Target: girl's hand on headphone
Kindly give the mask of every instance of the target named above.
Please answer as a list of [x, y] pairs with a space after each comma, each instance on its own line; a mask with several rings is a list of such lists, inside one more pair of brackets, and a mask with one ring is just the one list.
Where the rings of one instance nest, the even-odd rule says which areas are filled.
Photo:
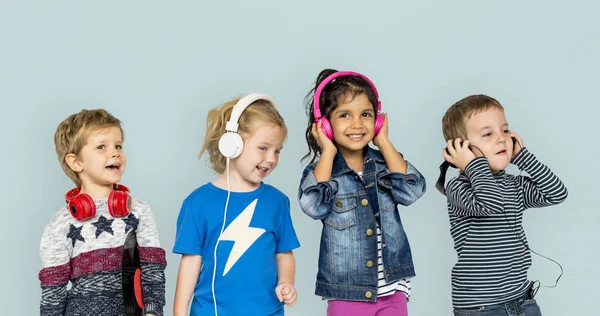
[[334, 155], [337, 153], [337, 149], [335, 145], [333, 143], [323, 132], [321, 127], [322, 123], [322, 121], [317, 122], [319, 123], [313, 123], [312, 128], [312, 134], [320, 148], [322, 149], [322, 154], [326, 152], [328, 152]]
[[379, 148], [381, 148], [381, 147], [384, 143], [389, 141], [388, 134], [389, 128], [388, 121], [388, 117], [386, 113], [381, 113], [377, 115], [382, 115], [384, 119], [384, 121], [381, 128], [379, 132], [373, 139], [373, 144]]
[[[524, 146], [524, 143], [521, 137], [515, 132], [511, 130], [509, 133], [511, 137], [511, 142], [513, 142], [513, 151], [511, 159], [511, 162], [518, 153], [519, 153]], [[516, 142], [512, 139], [513, 137], [516, 141]]]
[[468, 139], [463, 142], [459, 137], [453, 141], [448, 139], [447, 143], [447, 147], [443, 149], [443, 155], [444, 159], [454, 165], [463, 172], [466, 167], [476, 157], [472, 150], [468, 147], [470, 146]]

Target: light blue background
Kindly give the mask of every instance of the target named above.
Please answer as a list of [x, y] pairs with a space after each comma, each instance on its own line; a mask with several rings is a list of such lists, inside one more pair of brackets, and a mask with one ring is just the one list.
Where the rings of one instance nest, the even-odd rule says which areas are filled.
[[[3, 315], [37, 315], [40, 292], [37, 274], [42, 265], [37, 251], [43, 227], [63, 203], [64, 192], [73, 185], [60, 168], [54, 151], [53, 134], [60, 121], [83, 108], [104, 107], [124, 122], [128, 167], [123, 180], [137, 197], [148, 200], [157, 217], [161, 241], [168, 252], [166, 316], [171, 314], [179, 257], [170, 253], [173, 244], [176, 217], [183, 199], [196, 187], [216, 177], [199, 157], [208, 109], [240, 94], [257, 91], [274, 96], [291, 131], [278, 168], [267, 180], [291, 196], [293, 219], [303, 247], [296, 252], [298, 305], [287, 309], [288, 315], [323, 315], [327, 304], [313, 294], [321, 223], [303, 215], [295, 197], [302, 167], [298, 159], [307, 152], [303, 134], [306, 122], [303, 100], [320, 70], [327, 67], [365, 72], [376, 84], [391, 121], [391, 139], [399, 150], [422, 171], [428, 181], [428, 192], [419, 202], [401, 212], [411, 243], [418, 276], [413, 281], [413, 296], [409, 305], [411, 315], [451, 315], [450, 270], [455, 260], [444, 198], [434, 188], [444, 142], [441, 133], [441, 119], [448, 106], [468, 94], [487, 93], [504, 104], [511, 128], [520, 133], [529, 149], [561, 177], [570, 191], [569, 199], [559, 206], [526, 212], [525, 225], [532, 248], [561, 262], [566, 271], [557, 289], [541, 289], [537, 298], [545, 316], [591, 315], [597, 312], [600, 248], [597, 226], [600, 221], [598, 185], [598, 101], [600, 41], [599, 5], [593, 1], [370, 1], [211, 1], [1, 1], [0, 6], [0, 119], [2, 180], [0, 186], [3, 216], [0, 232], [2, 243], [0, 310]], [[536, 256], [529, 276], [551, 286], [559, 271], [553, 264]]]

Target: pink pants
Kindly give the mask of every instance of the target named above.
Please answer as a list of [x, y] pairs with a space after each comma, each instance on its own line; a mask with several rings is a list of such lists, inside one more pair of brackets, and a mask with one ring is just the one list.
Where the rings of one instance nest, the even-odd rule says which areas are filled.
[[405, 294], [397, 290], [395, 294], [378, 298], [376, 302], [349, 301], [341, 300], [328, 300], [327, 316], [378, 316], [408, 316], [407, 305], [407, 300]]

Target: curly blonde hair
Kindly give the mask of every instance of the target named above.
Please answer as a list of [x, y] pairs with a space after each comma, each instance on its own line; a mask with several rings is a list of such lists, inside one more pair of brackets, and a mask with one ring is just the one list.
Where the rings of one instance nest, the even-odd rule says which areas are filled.
[[[204, 143], [199, 155], [202, 156], [204, 152], [208, 152], [211, 168], [216, 172], [221, 174], [225, 171], [226, 165], [226, 159], [220, 152], [218, 147], [219, 139], [225, 132], [225, 126], [231, 115], [233, 108], [242, 97], [238, 97], [210, 110], [206, 120], [207, 125]], [[248, 106], [242, 113], [238, 121], [239, 126], [237, 131], [245, 142], [258, 128], [266, 124], [270, 124], [280, 127], [283, 131], [286, 138], [287, 136], [287, 127], [283, 118], [278, 111], [274, 104], [265, 99], [259, 99]]]
[[119, 127], [124, 141], [124, 134], [121, 121], [103, 109], [96, 109], [90, 110], [84, 109], [79, 112], [71, 115], [59, 124], [54, 136], [55, 148], [59, 161], [63, 170], [70, 179], [75, 183], [77, 187], [81, 187], [81, 181], [77, 173], [70, 168], [65, 159], [68, 154], [72, 154], [79, 155], [80, 151], [87, 143], [88, 137], [93, 133], [109, 127]]

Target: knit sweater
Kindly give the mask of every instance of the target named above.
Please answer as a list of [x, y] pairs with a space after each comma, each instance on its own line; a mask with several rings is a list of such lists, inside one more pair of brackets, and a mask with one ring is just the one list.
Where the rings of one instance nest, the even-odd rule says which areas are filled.
[[[93, 218], [80, 222], [72, 216], [65, 206], [61, 209], [46, 226], [41, 240], [40, 251], [43, 267], [38, 276], [41, 282], [42, 294], [40, 309], [40, 316], [70, 316], [87, 315], [106, 316], [143, 315], [147, 314], [162, 315], [165, 302], [165, 281], [164, 270], [166, 266], [165, 252], [160, 246], [154, 217], [147, 203], [132, 198], [131, 212], [128, 216], [119, 218], [110, 216], [106, 199], [94, 200], [97, 212]], [[142, 290], [144, 305], [144, 311], [138, 307], [133, 293], [133, 276], [137, 267], [141, 269]], [[70, 280], [71, 288], [67, 290], [67, 285]]]

